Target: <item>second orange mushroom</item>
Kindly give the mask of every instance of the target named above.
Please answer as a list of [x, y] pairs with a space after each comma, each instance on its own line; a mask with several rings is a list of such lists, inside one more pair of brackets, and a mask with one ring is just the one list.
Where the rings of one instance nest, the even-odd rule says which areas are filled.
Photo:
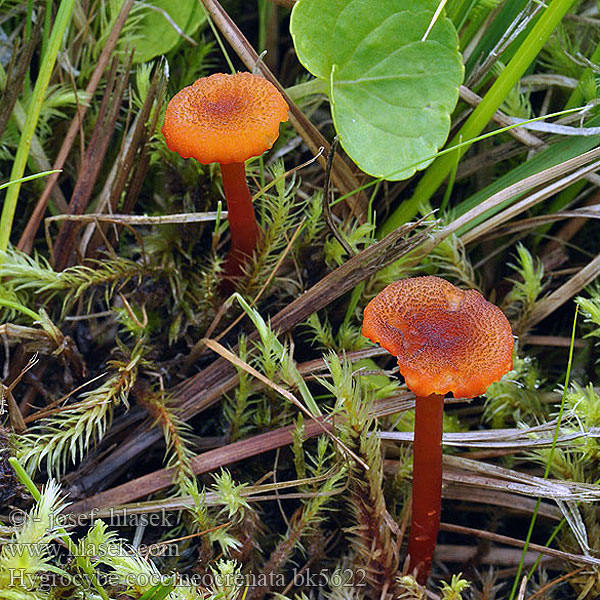
[[409, 571], [416, 574], [417, 581], [425, 584], [430, 570], [440, 521], [442, 476], [442, 427], [444, 395], [451, 391], [455, 397], [470, 398], [483, 394], [490, 384], [512, 369], [513, 338], [509, 322], [500, 309], [486, 300], [475, 290], [464, 291], [438, 277], [426, 276], [406, 279], [390, 284], [367, 305], [364, 311], [362, 333], [398, 358], [398, 364], [407, 386], [416, 395], [413, 459], [412, 516], [408, 552], [410, 558]]

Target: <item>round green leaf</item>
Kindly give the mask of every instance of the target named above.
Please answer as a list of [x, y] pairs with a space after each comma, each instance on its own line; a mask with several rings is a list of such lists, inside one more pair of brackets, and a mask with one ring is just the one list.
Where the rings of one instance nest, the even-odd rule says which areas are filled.
[[329, 82], [329, 93], [334, 124], [346, 153], [368, 174], [393, 180], [405, 179], [426, 166], [449, 135], [450, 114], [456, 103], [463, 72], [456, 31], [448, 19], [440, 17], [428, 35], [426, 42], [421, 40], [431, 21], [439, 0], [298, 0], [292, 13], [291, 30], [299, 60], [312, 74]]

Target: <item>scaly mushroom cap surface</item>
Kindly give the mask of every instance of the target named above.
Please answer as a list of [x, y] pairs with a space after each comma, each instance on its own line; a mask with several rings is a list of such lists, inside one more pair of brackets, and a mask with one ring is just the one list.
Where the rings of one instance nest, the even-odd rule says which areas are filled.
[[168, 104], [162, 131], [168, 147], [184, 158], [194, 158], [205, 165], [214, 162], [223, 163], [241, 163], [251, 157], [260, 155], [272, 147], [279, 134], [279, 124], [288, 120], [289, 107], [276, 87], [264, 78], [245, 72], [232, 75], [218, 73], [198, 80], [175, 95]]
[[398, 365], [408, 387], [418, 396], [453, 393], [455, 397], [471, 398], [483, 394], [490, 384], [512, 369], [513, 336], [508, 320], [500, 309], [486, 300], [475, 290], [461, 290], [443, 279], [431, 275], [401, 280], [389, 285], [368, 304], [364, 311], [362, 333], [398, 358]]

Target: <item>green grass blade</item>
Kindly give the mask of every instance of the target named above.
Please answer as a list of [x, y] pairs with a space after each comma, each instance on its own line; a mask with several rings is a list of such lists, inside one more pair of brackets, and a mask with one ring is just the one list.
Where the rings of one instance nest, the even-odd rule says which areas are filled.
[[154, 586], [147, 591], [141, 596], [140, 595], [139, 600], [163, 600], [172, 592], [175, 587], [174, 583], [165, 584], [159, 583]]
[[[10, 180], [15, 181], [21, 179], [25, 170], [31, 144], [39, 118], [45, 95], [61, 44], [67, 27], [70, 22], [74, 4], [74, 0], [62, 0], [58, 10], [46, 52], [43, 58], [39, 73], [28, 108], [27, 119], [21, 136], [10, 175]], [[9, 241], [20, 189], [20, 183], [16, 183], [8, 188], [0, 220], [0, 252], [6, 251]]]
[[[564, 410], [570, 377], [572, 364], [576, 329], [578, 310], [577, 304], [573, 321], [570, 346], [563, 392], [552, 443], [549, 453], [544, 473], [544, 478], [548, 477], [557, 443]], [[520, 578], [524, 565], [525, 558], [532, 535], [541, 501], [541, 497], [538, 497], [531, 519], [521, 557], [509, 599], [513, 600], [520, 582]]]
[[4, 189], [10, 186], [34, 180], [55, 173], [61, 172], [61, 169], [57, 169], [53, 170], [45, 171], [31, 175], [23, 177], [19, 179], [6, 182], [0, 185], [0, 190]]

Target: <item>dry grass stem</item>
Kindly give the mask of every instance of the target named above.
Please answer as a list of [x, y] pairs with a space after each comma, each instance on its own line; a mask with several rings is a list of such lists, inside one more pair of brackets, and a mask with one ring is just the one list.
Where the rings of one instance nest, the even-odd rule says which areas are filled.
[[[480, 530], [468, 527], [464, 527], [443, 522], [440, 525], [440, 530], [457, 533], [464, 535], [477, 537], [483, 539], [520, 548], [525, 547], [525, 542], [517, 539], [487, 531]], [[600, 566], [600, 559], [592, 557], [565, 552], [536, 544], [530, 543], [527, 545], [529, 552], [537, 552], [544, 555], [567, 561], [587, 565]]]

